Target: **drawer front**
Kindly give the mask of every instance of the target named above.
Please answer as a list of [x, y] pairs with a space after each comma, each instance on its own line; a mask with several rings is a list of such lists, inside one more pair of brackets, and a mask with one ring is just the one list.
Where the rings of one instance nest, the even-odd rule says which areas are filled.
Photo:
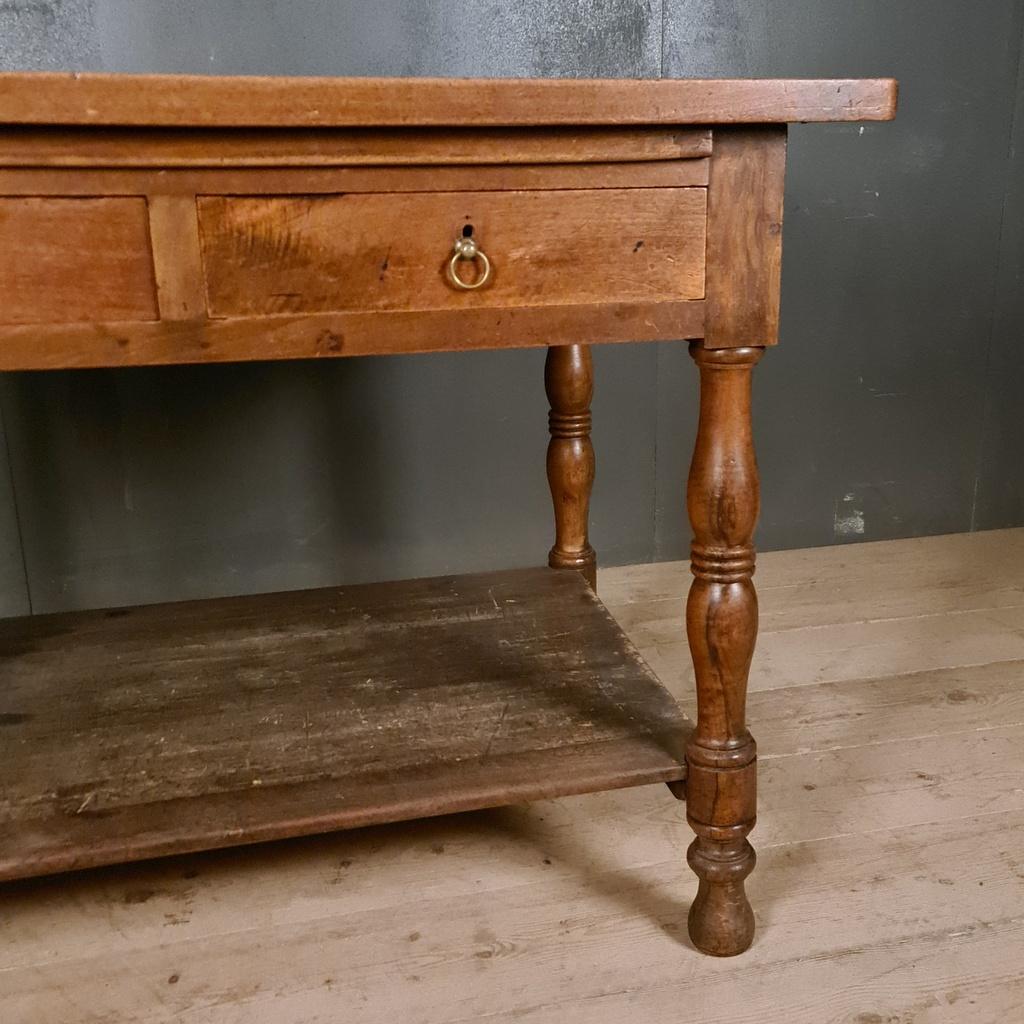
[[[388, 311], [655, 301], [700, 299], [704, 292], [706, 188], [647, 188], [538, 191], [266, 196], [203, 196], [197, 202], [210, 317], [214, 318], [344, 311]], [[481, 288], [469, 291], [454, 286], [447, 274], [455, 240], [469, 233], [491, 262], [491, 275]], [[458, 276], [473, 284], [480, 259], [457, 263]]]
[[158, 316], [152, 256], [150, 250], [146, 199], [126, 196], [101, 198], [0, 197], [0, 323], [17, 324], [155, 320]]

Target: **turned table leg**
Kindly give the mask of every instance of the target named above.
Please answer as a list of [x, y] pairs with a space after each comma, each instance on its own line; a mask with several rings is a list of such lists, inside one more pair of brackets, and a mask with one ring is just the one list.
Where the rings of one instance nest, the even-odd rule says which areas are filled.
[[590, 435], [593, 386], [592, 356], [588, 345], [567, 345], [548, 348], [545, 366], [545, 388], [550, 406], [549, 421], [550, 440], [547, 453], [547, 474], [553, 502], [555, 523], [555, 542], [549, 554], [549, 564], [552, 568], [577, 570], [583, 573], [592, 588], [596, 589], [596, 557], [588, 537], [589, 505], [595, 470], [595, 457]]
[[688, 850], [688, 862], [699, 878], [699, 889], [688, 916], [692, 942], [705, 953], [724, 956], [742, 953], [753, 942], [754, 918], [744, 890], [744, 881], [755, 865], [755, 853], [746, 838], [756, 821], [756, 746], [744, 723], [747, 681], [755, 643], [758, 615], [757, 600], [752, 578], [755, 558], [752, 537], [759, 510], [758, 479], [750, 420], [751, 371], [763, 353], [763, 348], [704, 349], [699, 342], [691, 344], [691, 353], [699, 368], [701, 385], [698, 435], [688, 482], [687, 505], [694, 536], [690, 566], [694, 577], [686, 608], [687, 634], [695, 669], [698, 708], [696, 727], [687, 747], [687, 818], [697, 837]]

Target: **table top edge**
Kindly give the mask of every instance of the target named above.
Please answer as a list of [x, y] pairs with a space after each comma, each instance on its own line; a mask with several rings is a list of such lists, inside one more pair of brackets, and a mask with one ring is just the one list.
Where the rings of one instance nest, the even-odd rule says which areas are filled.
[[0, 126], [36, 125], [180, 128], [286, 127], [301, 128], [389, 127], [511, 127], [688, 124], [764, 124], [796, 122], [886, 121], [896, 116], [897, 82], [890, 78], [781, 79], [359, 78], [217, 76], [56, 72], [4, 72], [0, 74]]

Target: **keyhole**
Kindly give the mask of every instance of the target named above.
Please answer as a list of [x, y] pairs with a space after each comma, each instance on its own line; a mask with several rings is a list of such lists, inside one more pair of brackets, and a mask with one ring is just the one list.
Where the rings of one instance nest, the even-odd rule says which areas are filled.
[[462, 236], [465, 238], [471, 238], [473, 234], [474, 230], [472, 224], [466, 224], [462, 230]]

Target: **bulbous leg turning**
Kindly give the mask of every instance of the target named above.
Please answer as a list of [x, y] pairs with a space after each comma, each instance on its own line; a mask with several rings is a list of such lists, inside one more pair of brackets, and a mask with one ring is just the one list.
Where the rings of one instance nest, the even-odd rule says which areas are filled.
[[694, 577], [687, 603], [687, 635], [694, 664], [698, 706], [697, 723], [687, 747], [686, 816], [697, 837], [688, 850], [688, 861], [700, 882], [689, 916], [689, 932], [695, 947], [710, 955], [729, 956], [745, 952], [754, 938], [754, 918], [743, 884], [755, 865], [755, 853], [746, 838], [756, 822], [756, 747], [745, 723], [746, 688], [757, 631], [757, 600], [751, 577], [754, 570], [753, 533], [758, 513], [758, 482], [750, 419], [750, 372], [764, 350], [760, 348], [706, 349], [694, 342], [690, 350], [700, 370], [701, 396], [698, 435], [688, 482], [687, 505], [694, 536], [690, 567]]
[[595, 471], [595, 459], [591, 436], [591, 401], [593, 393], [592, 357], [588, 345], [568, 345], [548, 348], [545, 367], [545, 387], [550, 405], [549, 422], [550, 440], [547, 455], [547, 473], [553, 504], [555, 523], [555, 543], [549, 553], [549, 566], [558, 569], [573, 569], [582, 572], [592, 588], [596, 589], [596, 557], [588, 536], [589, 506]]

